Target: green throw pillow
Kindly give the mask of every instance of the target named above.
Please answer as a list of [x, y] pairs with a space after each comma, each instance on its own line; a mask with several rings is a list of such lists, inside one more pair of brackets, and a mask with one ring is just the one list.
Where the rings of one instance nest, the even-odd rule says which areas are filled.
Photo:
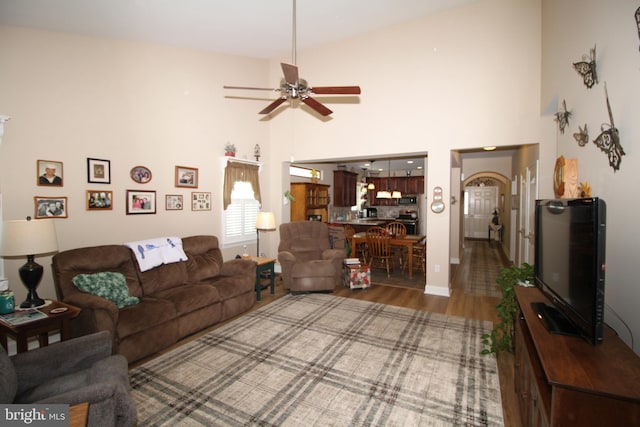
[[73, 284], [80, 290], [109, 300], [115, 303], [118, 308], [122, 308], [139, 303], [139, 299], [134, 296], [130, 296], [125, 277], [123, 274], [116, 272], [100, 272], [92, 274], [80, 274], [75, 276], [72, 280]]

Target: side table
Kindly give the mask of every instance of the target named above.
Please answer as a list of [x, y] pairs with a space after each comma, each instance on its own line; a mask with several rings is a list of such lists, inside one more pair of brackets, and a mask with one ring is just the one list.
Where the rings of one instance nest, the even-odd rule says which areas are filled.
[[81, 310], [80, 308], [64, 303], [60, 301], [52, 300], [50, 304], [37, 309], [47, 315], [48, 317], [17, 325], [13, 325], [0, 321], [0, 344], [8, 351], [7, 336], [11, 337], [16, 341], [18, 354], [19, 353], [28, 351], [28, 338], [31, 336], [38, 336], [40, 348], [48, 345], [48, 333], [56, 330], [60, 330], [60, 339], [63, 341], [71, 338], [70, 326], [69, 324], [70, 320], [78, 316]]
[[[270, 287], [270, 293], [272, 296], [275, 292], [275, 263], [276, 259], [259, 257], [255, 256], [248, 257], [257, 264], [256, 271], [256, 281], [255, 285], [256, 297], [256, 301], [261, 301], [261, 290], [265, 289]], [[263, 286], [261, 282], [261, 274], [269, 271], [270, 275], [269, 284]]]

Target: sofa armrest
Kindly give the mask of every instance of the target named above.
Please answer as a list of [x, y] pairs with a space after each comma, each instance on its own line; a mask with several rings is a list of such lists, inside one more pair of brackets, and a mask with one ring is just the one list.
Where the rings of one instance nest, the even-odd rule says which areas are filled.
[[255, 279], [256, 269], [256, 265], [253, 261], [246, 259], [234, 259], [222, 263], [221, 274], [227, 276], [249, 276]]
[[102, 310], [106, 312], [111, 319], [114, 325], [117, 324], [119, 316], [119, 310], [115, 303], [105, 298], [87, 293], [78, 292], [64, 298], [64, 302], [78, 307], [84, 310]]
[[322, 255], [322, 259], [327, 260], [333, 260], [338, 259], [342, 260], [342, 259], [346, 258], [346, 250], [344, 249], [327, 249], [323, 251]]
[[106, 331], [96, 333], [53, 344], [49, 346], [35, 349], [27, 352], [10, 356], [18, 378], [19, 389], [18, 394], [50, 379], [65, 375], [91, 366], [96, 362], [110, 356], [112, 352], [112, 341], [110, 333]]

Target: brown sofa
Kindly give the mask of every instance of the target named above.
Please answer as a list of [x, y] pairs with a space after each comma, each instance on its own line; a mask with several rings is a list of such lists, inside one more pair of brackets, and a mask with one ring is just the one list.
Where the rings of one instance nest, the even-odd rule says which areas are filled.
[[[183, 249], [188, 258], [185, 262], [164, 264], [144, 272], [140, 271], [136, 258], [130, 249], [122, 245], [106, 245], [69, 250], [58, 253], [52, 258], [52, 269], [58, 299], [82, 309], [80, 315], [71, 322], [74, 337], [107, 329], [112, 335], [114, 352], [124, 355], [130, 363], [155, 353], [198, 331], [247, 311], [255, 302], [255, 286], [256, 264], [249, 260], [236, 259], [224, 262], [215, 236], [193, 236], [182, 239]], [[113, 301], [78, 290], [71, 280], [77, 275], [99, 272], [116, 272], [124, 275], [130, 296], [139, 297], [139, 303], [119, 309]]]

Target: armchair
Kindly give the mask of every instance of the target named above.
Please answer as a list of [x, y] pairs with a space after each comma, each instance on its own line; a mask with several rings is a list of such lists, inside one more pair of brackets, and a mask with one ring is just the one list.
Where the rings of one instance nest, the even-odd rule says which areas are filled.
[[9, 404], [49, 403], [74, 405], [84, 402], [89, 402], [88, 426], [132, 426], [136, 420], [136, 408], [130, 394], [127, 360], [121, 355], [111, 355], [112, 340], [108, 331], [102, 331], [97, 333], [61, 342], [24, 353], [8, 356], [3, 348], [0, 352], [0, 370], [4, 374], [0, 378], [0, 403]]
[[314, 221], [296, 221], [281, 224], [279, 228], [280, 234], [280, 242], [278, 250], [278, 259], [281, 265], [284, 289], [289, 289], [292, 293], [318, 291], [332, 291], [340, 284], [342, 271], [342, 264], [346, 254], [345, 249], [330, 249], [329, 230], [325, 223]]

